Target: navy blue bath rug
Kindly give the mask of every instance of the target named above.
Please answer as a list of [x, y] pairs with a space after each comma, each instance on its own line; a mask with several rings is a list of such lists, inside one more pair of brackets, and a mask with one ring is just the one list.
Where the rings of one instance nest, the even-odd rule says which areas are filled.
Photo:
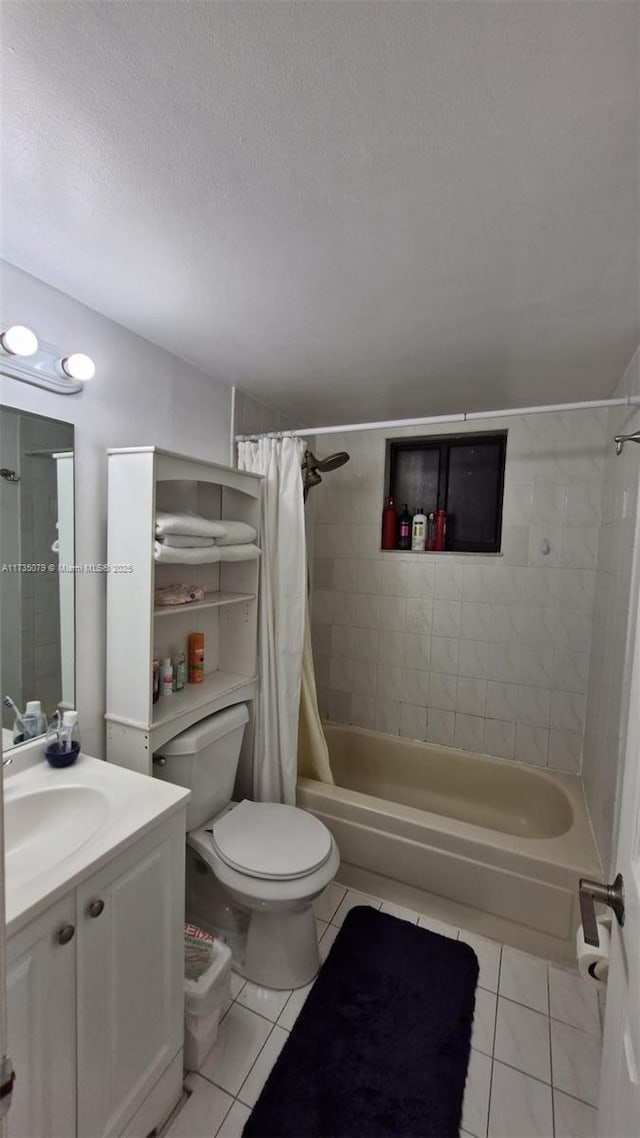
[[433, 933], [366, 906], [351, 909], [243, 1131], [243, 1138], [458, 1138], [472, 1029], [478, 961], [470, 946]]

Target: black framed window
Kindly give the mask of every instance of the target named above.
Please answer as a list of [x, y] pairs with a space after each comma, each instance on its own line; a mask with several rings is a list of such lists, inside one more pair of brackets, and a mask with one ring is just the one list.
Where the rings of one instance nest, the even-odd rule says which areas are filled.
[[447, 513], [446, 550], [463, 552], [499, 552], [501, 542], [502, 508], [507, 437], [505, 433], [436, 437], [388, 440], [388, 492], [399, 509], [405, 502], [413, 513], [421, 506], [427, 514], [443, 508]]

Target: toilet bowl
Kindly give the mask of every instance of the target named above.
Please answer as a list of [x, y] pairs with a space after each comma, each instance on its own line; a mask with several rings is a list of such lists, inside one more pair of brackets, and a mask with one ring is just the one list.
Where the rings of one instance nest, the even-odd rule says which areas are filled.
[[309, 983], [317, 973], [319, 966], [318, 941], [312, 902], [333, 879], [339, 866], [339, 854], [333, 836], [318, 819], [296, 808], [278, 804], [243, 801], [188, 836], [188, 843], [231, 898], [249, 917], [242, 959], [236, 958], [236, 970], [259, 985], [280, 989], [295, 988]]
[[215, 917], [223, 911], [243, 934], [228, 937], [235, 970], [256, 984], [283, 989], [300, 987], [312, 981], [320, 966], [313, 902], [334, 877], [339, 867], [339, 852], [330, 831], [316, 817], [296, 807], [280, 804], [230, 801], [247, 714], [245, 705], [238, 705], [198, 723], [165, 745], [153, 761], [155, 775], [193, 790], [187, 813], [187, 842], [191, 856], [187, 857], [187, 898], [197, 897], [197, 911], [187, 912], [187, 918], [224, 934]]

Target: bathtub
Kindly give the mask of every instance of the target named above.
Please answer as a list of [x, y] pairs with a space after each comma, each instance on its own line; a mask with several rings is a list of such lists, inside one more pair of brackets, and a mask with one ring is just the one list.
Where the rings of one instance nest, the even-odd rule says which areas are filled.
[[409, 905], [550, 959], [575, 960], [575, 935], [578, 919], [578, 877], [600, 877], [602, 870], [591, 830], [580, 779], [572, 776], [360, 729], [325, 724], [335, 787], [300, 775], [297, 790], [298, 804], [320, 818], [333, 833], [343, 862], [340, 877], [344, 884], [397, 898], [399, 882]]

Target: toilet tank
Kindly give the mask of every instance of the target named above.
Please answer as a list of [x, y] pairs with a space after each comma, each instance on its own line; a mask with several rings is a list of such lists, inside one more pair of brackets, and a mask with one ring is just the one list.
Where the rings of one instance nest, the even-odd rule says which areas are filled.
[[[244, 729], [249, 717], [246, 705], [239, 704], [201, 720], [162, 746], [154, 756], [153, 775], [191, 790], [192, 796], [187, 806], [186, 827], [188, 832], [197, 828], [219, 813], [232, 799]], [[163, 765], [156, 761], [161, 758], [167, 761]]]

